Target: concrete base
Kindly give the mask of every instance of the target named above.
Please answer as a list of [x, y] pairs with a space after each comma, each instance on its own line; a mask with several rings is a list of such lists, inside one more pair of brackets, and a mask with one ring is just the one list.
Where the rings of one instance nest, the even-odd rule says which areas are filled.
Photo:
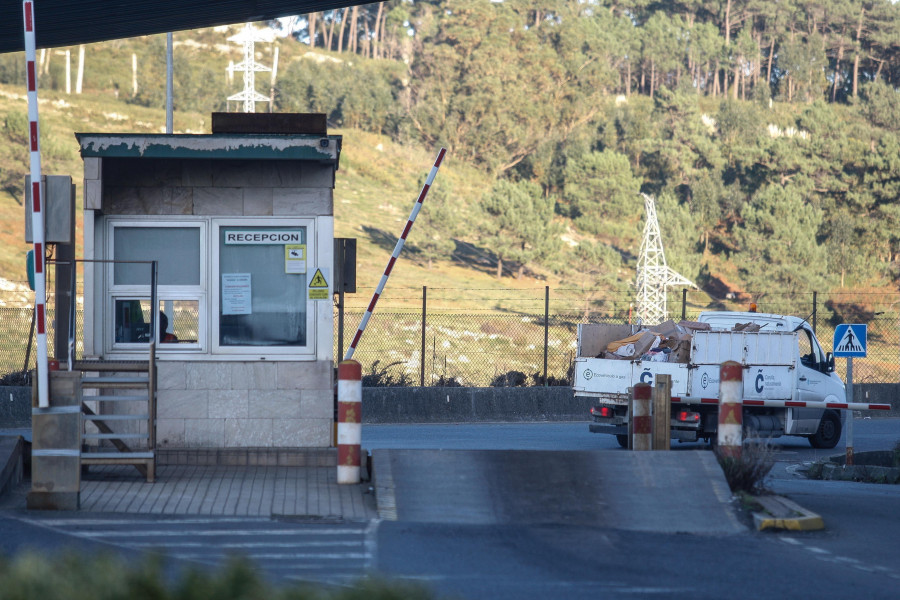
[[26, 500], [26, 507], [30, 510], [61, 510], [72, 511], [80, 509], [80, 492], [40, 492], [32, 491], [28, 493]]

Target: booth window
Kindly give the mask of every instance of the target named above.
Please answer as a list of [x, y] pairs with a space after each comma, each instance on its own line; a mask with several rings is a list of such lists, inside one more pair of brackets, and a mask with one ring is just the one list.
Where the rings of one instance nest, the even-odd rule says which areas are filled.
[[161, 223], [136, 225], [132, 222], [113, 222], [111, 228], [111, 255], [116, 262], [111, 265], [111, 311], [113, 315], [113, 346], [125, 350], [136, 344], [147, 344], [151, 336], [150, 288], [151, 270], [147, 261], [157, 261], [157, 292], [160, 304], [156, 307], [157, 339], [160, 349], [197, 349], [202, 346], [201, 317], [204, 303], [203, 246], [205, 224]]
[[307, 226], [253, 226], [231, 225], [221, 222], [217, 224], [218, 250], [218, 348], [223, 349], [245, 347], [267, 347], [268, 353], [280, 347], [293, 352], [309, 345], [310, 316], [307, 309], [307, 237]]

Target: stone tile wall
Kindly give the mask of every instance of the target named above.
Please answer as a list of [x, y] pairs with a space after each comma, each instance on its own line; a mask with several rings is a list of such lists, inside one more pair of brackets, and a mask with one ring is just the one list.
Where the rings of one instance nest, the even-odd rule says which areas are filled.
[[241, 447], [276, 448], [326, 447], [331, 445], [333, 428], [333, 405], [332, 364], [328, 361], [302, 362], [266, 362], [158, 361], [158, 378], [157, 441], [159, 448], [229, 448]]

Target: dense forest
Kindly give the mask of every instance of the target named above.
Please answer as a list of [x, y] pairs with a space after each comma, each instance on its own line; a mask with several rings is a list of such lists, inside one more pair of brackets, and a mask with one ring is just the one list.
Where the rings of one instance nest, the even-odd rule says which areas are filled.
[[[429, 235], [413, 241], [412, 248], [427, 264], [453, 251], [453, 239], [465, 238], [493, 251], [498, 277], [540, 270], [572, 283], [592, 282], [625, 293], [638, 250], [643, 209], [640, 191], [656, 195], [670, 265], [702, 286], [721, 291], [872, 289], [895, 291], [900, 273], [900, 6], [887, 0], [728, 0], [648, 1], [486, 0], [390, 1], [307, 15], [270, 25], [291, 35], [280, 42], [284, 58], [274, 90], [274, 110], [326, 112], [332, 125], [381, 133], [398, 142], [447, 147], [452, 158], [478, 167], [492, 182], [480, 197], [464, 197], [444, 186], [422, 214]], [[220, 57], [209, 58], [222, 36], [206, 30], [175, 34], [183, 43], [176, 54], [176, 110], [223, 111], [229, 87]], [[87, 86], [113, 89], [122, 102], [160, 107], [164, 100], [164, 42], [157, 35], [144, 43], [139, 87], [128, 68], [101, 68], [85, 75]], [[23, 76], [17, 56], [0, 56], [0, 83], [15, 83]], [[123, 65], [138, 42], [97, 45]], [[62, 74], [56, 65], [42, 85], [60, 86]], [[188, 47], [182, 40], [188, 35], [205, 44]]]

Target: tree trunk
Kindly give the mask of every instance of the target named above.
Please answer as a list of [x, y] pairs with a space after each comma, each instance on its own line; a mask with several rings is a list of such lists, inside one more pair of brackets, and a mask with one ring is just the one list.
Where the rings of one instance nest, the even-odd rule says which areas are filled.
[[317, 14], [314, 12], [308, 14], [308, 23], [309, 45], [311, 49], [315, 49], [316, 23]]
[[363, 56], [367, 58], [372, 57], [372, 39], [371, 34], [368, 23], [368, 19], [364, 17], [363, 21], [364, 31]]
[[768, 58], [767, 57], [766, 85], [771, 85], [771, 73], [774, 53], [775, 41], [775, 37], [773, 36], [770, 46]]
[[859, 58], [861, 51], [861, 43], [860, 41], [865, 11], [862, 7], [860, 14], [856, 31], [857, 50], [855, 53], [853, 65], [852, 95], [857, 98], [858, 88]]
[[626, 97], [630, 96], [631, 90], [632, 65], [631, 60], [630, 59], [627, 62], [626, 80], [625, 85], [625, 93]]
[[832, 90], [832, 102], [836, 102], [836, 95], [841, 76], [840, 71], [841, 63], [843, 59], [844, 49], [843, 30], [839, 38], [839, 47], [833, 75], [834, 80]]
[[497, 261], [497, 266], [496, 275], [498, 280], [502, 278], [502, 271], [503, 267], [502, 258], [498, 256]]
[[350, 25], [348, 47], [349, 51], [355, 54], [358, 48], [358, 35], [357, 33], [358, 29], [357, 25], [358, 17], [358, 5], [353, 5], [350, 20]]
[[341, 53], [343, 50], [344, 32], [347, 20], [347, 16], [350, 9], [350, 7], [345, 7], [342, 12], [338, 38], [337, 52]]
[[383, 12], [384, 4], [383, 2], [379, 2], [378, 9], [376, 16], [372, 41], [373, 41], [373, 58], [381, 58], [380, 53], [381, 18]]
[[333, 39], [335, 22], [337, 11], [332, 9], [331, 14], [331, 21], [329, 26], [328, 33], [326, 39], [326, 47], [329, 51], [333, 49]]

